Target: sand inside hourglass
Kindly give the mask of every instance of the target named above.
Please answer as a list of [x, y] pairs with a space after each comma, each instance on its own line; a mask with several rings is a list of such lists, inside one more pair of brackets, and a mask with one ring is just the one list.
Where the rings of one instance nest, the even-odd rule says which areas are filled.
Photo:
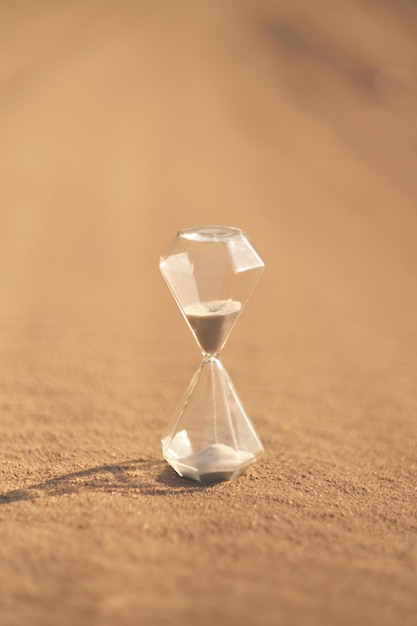
[[[231, 446], [218, 443], [215, 443], [192, 455], [182, 458], [178, 458], [178, 455], [174, 453], [175, 447], [175, 441], [173, 441], [168, 452], [165, 457], [179, 474], [185, 478], [196, 480], [200, 482], [213, 482], [229, 480], [240, 474], [260, 455], [242, 450], [236, 450]], [[184, 433], [179, 433], [181, 439]]]
[[184, 307], [184, 312], [190, 325], [198, 340], [200, 346], [204, 353], [209, 354], [216, 354], [220, 351], [229, 332], [233, 324], [241, 309], [241, 303], [231, 299], [226, 300], [220, 300], [197, 302]]

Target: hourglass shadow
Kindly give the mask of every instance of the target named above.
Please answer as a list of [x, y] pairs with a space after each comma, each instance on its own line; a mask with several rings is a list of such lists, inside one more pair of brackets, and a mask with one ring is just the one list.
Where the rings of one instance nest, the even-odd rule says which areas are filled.
[[155, 483], [155, 475], [164, 462], [160, 460], [142, 459], [136, 459], [113, 464], [106, 464], [79, 471], [61, 475], [42, 482], [36, 483], [20, 489], [15, 489], [0, 494], [0, 506], [18, 501], [33, 500], [44, 497], [60, 496], [88, 491], [93, 492], [134, 494], [153, 495], [165, 495], [170, 490], [158, 488]]
[[[40, 498], [61, 496], [86, 492], [119, 493], [126, 495], [135, 495], [162, 496], [170, 494], [173, 490], [184, 493], [205, 489], [215, 485], [211, 483], [203, 485], [199, 483], [182, 478], [162, 460], [142, 459], [136, 459], [118, 463], [102, 465], [79, 471], [61, 475], [42, 482], [35, 483], [23, 488], [11, 490], [0, 494], [0, 506], [19, 501], [32, 501]], [[158, 473], [163, 465], [162, 471]]]

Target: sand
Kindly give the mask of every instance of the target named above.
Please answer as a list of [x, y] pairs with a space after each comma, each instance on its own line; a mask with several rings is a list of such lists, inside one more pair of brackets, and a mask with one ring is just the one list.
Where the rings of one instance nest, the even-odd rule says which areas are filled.
[[[317, 3], [304, 1], [176, 2], [4, 0], [0, 5], [0, 617], [1, 626], [236, 626], [415, 626], [417, 612], [416, 495], [417, 336], [416, 9], [413, 1]], [[162, 458], [159, 438], [199, 362], [198, 350], [157, 267], [160, 254], [179, 228], [216, 223], [242, 227], [267, 265], [221, 357], [265, 447], [265, 455], [237, 480], [207, 486], [179, 478]]]
[[202, 483], [208, 483], [231, 480], [240, 475], [256, 458], [253, 454], [243, 451], [237, 450], [227, 445], [217, 443], [209, 446], [203, 449], [197, 453], [181, 459], [177, 460], [173, 458], [169, 459], [173, 467], [182, 477], [198, 481]]
[[241, 309], [241, 303], [230, 299], [226, 300], [206, 301], [198, 302], [184, 307], [184, 313], [193, 331], [204, 354], [209, 355], [218, 354], [223, 347], [230, 331]]

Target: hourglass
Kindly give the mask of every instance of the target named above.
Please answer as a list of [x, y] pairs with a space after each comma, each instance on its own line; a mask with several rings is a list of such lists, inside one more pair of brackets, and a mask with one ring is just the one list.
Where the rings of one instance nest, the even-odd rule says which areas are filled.
[[264, 263], [241, 229], [222, 226], [206, 226], [180, 230], [160, 261], [160, 269], [203, 355], [202, 363], [193, 377], [165, 435], [162, 439], [162, 449], [165, 460], [183, 477], [205, 483], [232, 479], [238, 476], [263, 453], [263, 447], [227, 373], [219, 358], [219, 354], [224, 346], [233, 327], [263, 270]]

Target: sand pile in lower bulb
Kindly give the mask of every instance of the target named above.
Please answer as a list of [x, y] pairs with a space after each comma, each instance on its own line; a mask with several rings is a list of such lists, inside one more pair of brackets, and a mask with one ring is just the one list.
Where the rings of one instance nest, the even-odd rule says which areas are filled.
[[187, 464], [196, 468], [198, 474], [201, 480], [227, 480], [241, 466], [245, 467], [246, 463], [254, 458], [251, 453], [237, 450], [229, 446], [222, 444], [212, 444], [194, 455], [187, 460]]

